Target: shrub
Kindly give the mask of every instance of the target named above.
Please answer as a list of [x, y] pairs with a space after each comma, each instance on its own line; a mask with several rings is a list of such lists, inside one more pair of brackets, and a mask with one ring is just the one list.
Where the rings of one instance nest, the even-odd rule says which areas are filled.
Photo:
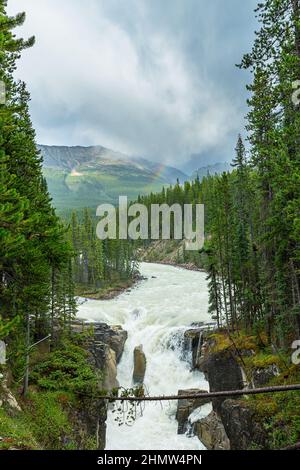
[[38, 362], [34, 367], [31, 373], [31, 382], [39, 386], [43, 390], [60, 391], [64, 390], [79, 394], [93, 394], [97, 392], [99, 383], [101, 377], [96, 373], [88, 362], [88, 353], [81, 347], [66, 341], [64, 346], [48, 354], [45, 359], [44, 355], [42, 362]]

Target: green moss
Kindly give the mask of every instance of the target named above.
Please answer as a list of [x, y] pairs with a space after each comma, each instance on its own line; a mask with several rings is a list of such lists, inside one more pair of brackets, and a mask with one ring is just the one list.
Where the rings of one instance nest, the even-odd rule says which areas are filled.
[[[255, 414], [268, 433], [270, 447], [273, 449], [280, 449], [297, 443], [300, 439], [300, 395], [299, 391], [289, 391], [289, 392], [259, 395], [250, 397], [244, 402], [254, 410]], [[268, 385], [284, 385], [300, 383], [300, 371], [298, 366], [292, 366], [287, 369], [285, 368], [282, 373], [271, 381]], [[277, 361], [282, 361], [282, 359], [277, 357]], [[274, 357], [272, 357], [272, 364], [273, 362]]]
[[209, 335], [209, 338], [213, 340], [214, 344], [213, 348], [213, 352], [219, 352], [224, 351], [230, 349], [234, 349], [236, 348], [241, 351], [249, 350], [258, 351], [258, 339], [254, 336], [247, 335], [243, 333], [232, 333], [229, 338], [229, 334], [225, 331], [218, 331], [220, 332]]
[[262, 368], [262, 369], [274, 364], [280, 366], [282, 361], [281, 361], [280, 357], [275, 355], [269, 354], [260, 353], [252, 357], [252, 363], [253, 367], [258, 368]]
[[40, 447], [35, 438], [25, 419], [23, 414], [21, 412], [18, 416], [12, 417], [7, 414], [3, 408], [0, 408], [0, 434], [1, 438], [0, 443], [0, 450], [10, 449], [12, 448], [28, 450], [36, 450], [40, 448]]
[[[235, 355], [238, 362], [239, 361], [250, 379], [253, 369], [262, 369], [274, 364], [278, 366], [280, 374], [272, 379], [266, 386], [279, 385], [284, 385], [300, 383], [300, 366], [290, 365], [290, 359], [289, 354], [281, 351], [274, 355], [273, 348], [268, 343], [266, 336], [262, 332], [257, 336], [247, 335], [245, 332], [233, 333], [230, 340], [228, 333], [225, 330], [209, 335], [209, 338], [212, 342], [212, 352], [232, 353], [237, 347], [242, 355], [242, 361], [239, 355]], [[273, 449], [280, 449], [297, 443], [300, 439], [300, 395], [299, 391], [292, 391], [283, 393], [265, 394], [250, 396], [242, 400], [243, 404], [253, 409], [255, 414], [255, 418], [267, 432], [268, 436], [269, 447]], [[248, 350], [255, 351], [253, 355], [243, 354]]]

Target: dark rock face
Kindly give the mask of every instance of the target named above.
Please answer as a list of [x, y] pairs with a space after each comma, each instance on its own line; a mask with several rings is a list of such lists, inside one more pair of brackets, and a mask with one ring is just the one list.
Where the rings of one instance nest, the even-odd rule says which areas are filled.
[[[184, 434], [187, 430], [188, 423], [188, 419], [191, 413], [196, 409], [206, 404], [211, 402], [211, 399], [207, 398], [191, 398], [189, 399], [179, 399], [178, 404], [176, 416], [176, 420], [178, 421], [178, 434]], [[197, 393], [205, 393], [207, 392], [199, 389], [189, 389], [185, 390], [179, 390], [178, 393], [179, 396], [186, 395], [194, 395]]]
[[195, 328], [185, 331], [184, 336], [184, 351], [188, 351], [192, 354], [191, 363], [193, 369], [197, 368], [199, 364], [198, 363], [201, 354], [201, 350], [203, 342], [203, 330], [200, 326], [200, 328]]
[[195, 434], [208, 450], [230, 450], [230, 442], [221, 419], [213, 410], [208, 416], [198, 421], [194, 425], [194, 432]]
[[235, 400], [227, 399], [222, 404], [220, 408], [220, 416], [227, 435], [230, 441], [231, 450], [246, 450], [254, 447], [253, 446], [265, 449], [267, 448], [267, 437], [266, 433], [260, 424], [255, 421], [255, 413], [250, 408]]
[[261, 387], [267, 384], [270, 380], [279, 375], [279, 370], [276, 364], [271, 365], [264, 368], [256, 368], [252, 373], [252, 382], [254, 387], [257, 388]]
[[[123, 330], [120, 326], [110, 326], [104, 323], [86, 323], [78, 320], [73, 322], [72, 329], [74, 333], [80, 333], [89, 327], [93, 327], [94, 334], [86, 340], [86, 348], [89, 353], [89, 361], [99, 379], [99, 389], [103, 389], [109, 391], [119, 386], [117, 379], [117, 363], [121, 358], [127, 338], [127, 332]], [[73, 417], [74, 425], [78, 439], [79, 448], [84, 447], [87, 436], [95, 441], [98, 449], [102, 451], [105, 447], [106, 435], [107, 403], [105, 400], [87, 398], [83, 397], [81, 405]]]
[[[226, 398], [216, 398], [212, 400], [213, 406], [213, 411], [209, 416], [194, 423], [194, 432], [208, 449], [231, 449], [236, 450], [249, 449], [254, 447], [263, 448], [268, 448], [267, 435], [261, 424], [255, 420], [255, 413], [242, 400]], [[193, 365], [204, 373], [209, 385], [211, 392], [231, 390], [240, 390], [244, 388], [243, 370], [239, 363], [239, 357], [253, 355], [255, 351], [239, 351], [238, 356], [235, 351], [227, 350], [215, 352], [215, 342], [204, 330], [201, 336], [202, 326], [186, 332], [185, 338], [189, 339], [189, 343], [193, 356]], [[265, 384], [278, 373], [277, 367], [273, 365], [262, 369], [256, 369], [253, 373], [251, 379], [253, 386], [257, 387]], [[181, 423], [181, 431], [185, 431]], [[199, 344], [199, 336], [202, 340]]]
[[72, 330], [78, 334], [88, 327], [92, 327], [94, 332], [93, 336], [87, 340], [87, 349], [90, 353], [90, 362], [97, 372], [98, 371], [102, 376], [101, 388], [109, 391], [114, 388], [118, 388], [119, 384], [117, 380], [117, 364], [120, 360], [122, 356], [128, 335], [126, 331], [120, 326], [110, 326], [104, 323], [89, 323], [76, 320], [72, 326]]
[[78, 450], [85, 450], [87, 438], [92, 439], [95, 443], [97, 449], [104, 450], [106, 445], [106, 430], [107, 408], [107, 404], [105, 400], [93, 399], [83, 399], [80, 407], [76, 411], [72, 413], [72, 420], [74, 423], [74, 427], [76, 431]]
[[125, 330], [123, 330], [121, 326], [109, 326], [104, 323], [97, 323], [93, 325], [94, 329], [94, 336], [96, 341], [101, 342], [107, 345], [114, 351], [115, 351], [117, 363], [121, 360], [128, 334]]
[[211, 323], [197, 322], [191, 323], [191, 328], [185, 331], [184, 335], [183, 344], [183, 349], [186, 357], [186, 353], [191, 354], [191, 365], [193, 369], [200, 369], [201, 360], [203, 353], [203, 349], [205, 342], [205, 338], [208, 332], [215, 328], [215, 324]]
[[[243, 377], [241, 369], [234, 356], [227, 352], [221, 351], [223, 352], [209, 354], [202, 365], [202, 370], [205, 371], [209, 384], [211, 393], [212, 392], [241, 389], [244, 389]], [[225, 398], [215, 398], [213, 401], [213, 407], [215, 411], [219, 412], [221, 405]]]

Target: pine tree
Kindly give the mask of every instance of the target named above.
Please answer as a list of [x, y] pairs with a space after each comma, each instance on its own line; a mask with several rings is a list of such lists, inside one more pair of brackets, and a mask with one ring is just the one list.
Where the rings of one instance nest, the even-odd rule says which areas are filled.
[[1, 168], [0, 211], [1, 215], [0, 240], [0, 268], [1, 272], [0, 283], [0, 303], [6, 316], [11, 317], [17, 316], [22, 318], [19, 328], [23, 333], [28, 326], [28, 318], [35, 324], [35, 330], [29, 328], [34, 335], [38, 335], [47, 330], [49, 326], [49, 304], [51, 297], [51, 272], [62, 269], [72, 253], [65, 239], [65, 230], [54, 212], [42, 172], [42, 161], [35, 143], [35, 134], [30, 120], [28, 104], [30, 97], [23, 82], [15, 82], [13, 75], [21, 52], [34, 44], [34, 37], [27, 40], [17, 39], [11, 30], [25, 22], [25, 13], [10, 17], [6, 13], [6, 1], [0, 0], [0, 80], [4, 82], [6, 89], [6, 103], [0, 106], [0, 164]]

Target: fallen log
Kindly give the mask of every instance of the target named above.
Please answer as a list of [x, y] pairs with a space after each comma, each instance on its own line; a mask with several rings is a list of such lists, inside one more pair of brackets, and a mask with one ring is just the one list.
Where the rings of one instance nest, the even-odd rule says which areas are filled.
[[155, 396], [123, 396], [103, 395], [97, 396], [97, 398], [110, 400], [111, 401], [131, 401], [135, 402], [158, 401], [169, 401], [183, 399], [209, 398], [228, 397], [232, 397], [248, 395], [255, 395], [269, 393], [279, 393], [291, 391], [300, 391], [300, 384], [293, 384], [295, 385], [290, 385], [267, 387], [251, 389], [234, 390], [230, 391], [206, 392], [202, 393], [185, 395]]

